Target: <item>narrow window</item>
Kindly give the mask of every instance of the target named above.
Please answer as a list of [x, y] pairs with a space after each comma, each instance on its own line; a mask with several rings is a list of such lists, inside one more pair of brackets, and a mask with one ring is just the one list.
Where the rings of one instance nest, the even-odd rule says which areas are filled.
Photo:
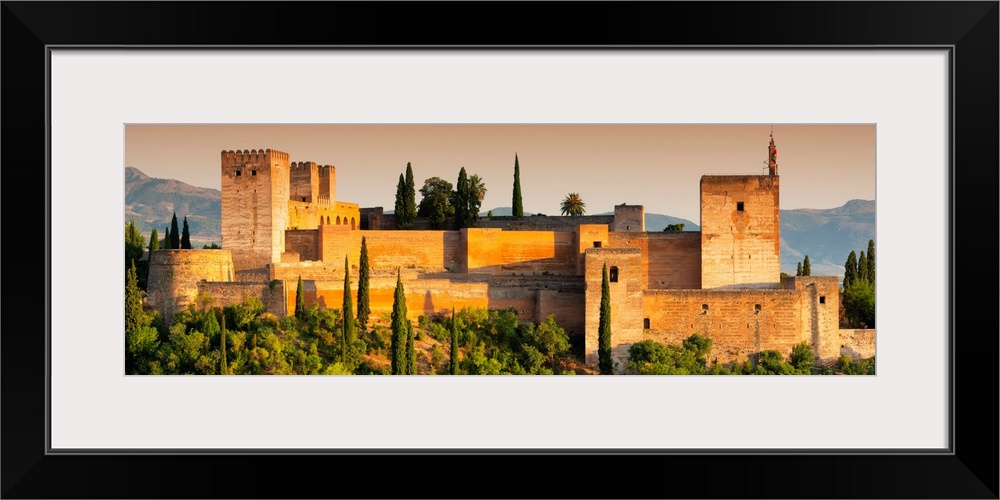
[[744, 211], [744, 202], [737, 202], [737, 211], [741, 211], [740, 212]]
[[254, 169], [255, 170], [251, 170], [251, 176], [255, 176], [257, 175], [257, 171]]
[[612, 282], [618, 282], [618, 268], [614, 266], [610, 268], [609, 273], [609, 281]]
[[755, 314], [759, 314], [761, 310], [761, 306], [760, 304], [756, 304], [754, 308], [755, 310]]
[[593, 247], [596, 248], [601, 248], [602, 246], [602, 242], [600, 241], [594, 241], [593, 243]]
[[628, 230], [630, 230], [630, 225], [627, 225], [626, 228]]
[[235, 172], [236, 177], [241, 176], [241, 170], [237, 169]]
[[708, 305], [709, 304], [702, 304], [702, 313], [705, 314], [707, 313], [709, 308]]
[[820, 304], [824, 304], [826, 303], [825, 296], [820, 296], [819, 298], [819, 302]]
[[650, 329], [650, 319], [648, 318], [644, 318], [644, 329]]
[[306, 197], [302, 197], [301, 200], [302, 202], [306, 202]]

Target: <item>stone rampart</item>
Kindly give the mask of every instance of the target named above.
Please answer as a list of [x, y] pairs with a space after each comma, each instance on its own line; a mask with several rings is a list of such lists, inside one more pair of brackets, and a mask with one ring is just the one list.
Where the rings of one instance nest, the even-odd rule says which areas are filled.
[[[210, 307], [222, 307], [239, 304], [248, 296], [261, 299], [267, 312], [274, 314], [279, 318], [284, 316], [287, 309], [285, 302], [286, 298], [285, 290], [286, 286], [285, 282], [278, 281], [273, 284], [269, 283], [221, 282], [204, 282], [198, 283], [198, 290], [206, 300], [211, 298]], [[297, 282], [292, 282], [293, 290]]]
[[206, 281], [232, 281], [234, 277], [234, 268], [231, 253], [227, 250], [186, 249], [182, 250], [153, 250], [150, 255], [149, 273], [147, 291], [147, 303], [161, 312], [168, 324], [175, 313], [185, 308], [197, 298], [199, 282]]
[[852, 360], [866, 359], [875, 356], [876, 352], [876, 329], [839, 329], [840, 347], [840, 354], [849, 356]]
[[608, 235], [610, 247], [630, 247], [639, 248], [641, 253], [642, 277], [644, 289], [701, 289], [701, 232], [657, 232], [647, 233], [625, 232], [613, 232]]

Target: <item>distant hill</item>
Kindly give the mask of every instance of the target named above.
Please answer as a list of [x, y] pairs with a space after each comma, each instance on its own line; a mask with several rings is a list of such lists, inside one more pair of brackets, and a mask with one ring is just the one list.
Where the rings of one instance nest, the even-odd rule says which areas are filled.
[[[813, 275], [843, 275], [843, 266], [850, 252], [867, 251], [867, 242], [875, 238], [875, 200], [851, 200], [843, 206], [829, 209], [780, 210], [781, 240], [781, 271], [794, 275], [797, 263], [809, 254]], [[162, 239], [164, 229], [169, 226], [172, 213], [176, 211], [180, 223], [188, 215], [193, 245], [200, 247], [204, 244], [221, 241], [221, 194], [218, 190], [196, 187], [174, 180], [151, 178], [132, 166], [125, 169], [125, 220], [134, 219], [147, 239], [152, 228], [156, 227]], [[669, 224], [685, 224], [685, 231], [700, 231], [700, 226], [692, 221], [661, 214], [645, 213], [646, 231], [653, 232], [661, 231]], [[492, 208], [493, 216], [511, 216], [511, 207]], [[479, 216], [485, 216], [488, 211], [482, 211]], [[534, 215], [525, 211], [525, 216]], [[609, 212], [600, 215], [613, 215]]]
[[214, 242], [221, 243], [221, 194], [219, 190], [197, 187], [176, 180], [152, 178], [133, 167], [127, 167], [125, 171], [124, 194], [125, 222], [133, 218], [144, 236], [148, 239], [152, 229], [156, 228], [161, 239], [165, 230], [170, 224], [172, 216], [176, 211], [179, 229], [183, 229], [183, 218], [187, 216], [192, 245], [197, 247]]
[[[486, 217], [491, 210], [494, 216], [511, 216], [513, 211], [511, 207], [497, 207], [490, 210], [480, 212], [480, 217]], [[523, 216], [529, 216], [534, 215], [533, 213], [525, 211]], [[558, 215], [557, 213], [552, 215]]]

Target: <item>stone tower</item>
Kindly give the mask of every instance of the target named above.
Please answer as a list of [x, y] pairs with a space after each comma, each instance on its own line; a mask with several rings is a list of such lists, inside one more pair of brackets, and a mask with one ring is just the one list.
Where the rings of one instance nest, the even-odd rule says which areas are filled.
[[772, 136], [768, 149], [768, 175], [731, 175], [703, 176], [701, 180], [701, 218], [702, 288], [729, 286], [776, 288], [780, 283], [779, 179], [777, 173], [777, 150]]
[[269, 149], [266, 150], [221, 151], [222, 188], [221, 203], [222, 247], [231, 252], [235, 270], [260, 269], [273, 262], [278, 262], [285, 247], [285, 232], [288, 222], [288, 202], [290, 198], [290, 169], [289, 154]]

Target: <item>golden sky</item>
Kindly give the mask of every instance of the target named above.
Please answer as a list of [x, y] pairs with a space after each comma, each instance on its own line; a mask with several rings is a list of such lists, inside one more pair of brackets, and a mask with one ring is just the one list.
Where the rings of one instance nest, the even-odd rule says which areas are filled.
[[233, 149], [276, 149], [289, 153], [292, 161], [313, 161], [337, 166], [337, 199], [364, 207], [379, 206], [392, 210], [398, 177], [411, 162], [418, 190], [425, 179], [436, 176], [454, 183], [461, 167], [482, 177], [488, 191], [481, 209], [510, 206], [515, 151], [519, 160], [524, 211], [559, 215], [559, 202], [570, 192], [580, 193], [590, 214], [612, 211], [615, 204], [643, 204], [647, 212], [671, 215], [699, 223], [699, 178], [705, 174], [766, 174], [767, 147], [772, 128], [778, 152], [778, 173], [781, 178], [780, 208], [833, 208], [853, 199], [875, 200], [876, 125], [631, 125], [625, 124], [513, 125], [362, 125], [125, 125], [125, 163], [152, 177], [176, 179], [200, 187], [220, 189], [220, 151]]

